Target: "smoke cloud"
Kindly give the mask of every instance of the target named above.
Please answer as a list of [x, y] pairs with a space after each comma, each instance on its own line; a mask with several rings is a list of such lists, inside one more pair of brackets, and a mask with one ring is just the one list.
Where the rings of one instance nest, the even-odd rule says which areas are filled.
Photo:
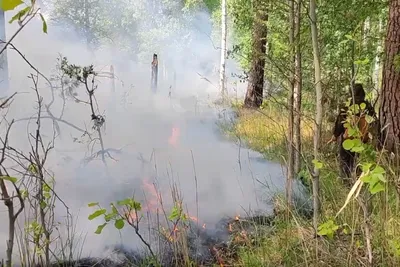
[[[209, 13], [201, 9], [181, 15], [172, 12], [168, 21], [168, 33], [162, 33], [163, 25], [167, 20], [158, 21], [152, 29], [150, 22], [160, 11], [141, 5], [142, 24], [137, 25], [137, 39], [129, 41], [139, 47], [140, 52], [134, 57], [128, 52], [116, 45], [106, 44], [90, 50], [82, 37], [76, 29], [65, 30], [67, 22], [49, 25], [48, 34], [42, 34], [40, 19], [34, 19], [18, 36], [13, 43], [33, 66], [49, 78], [56, 75], [57, 57], [61, 54], [69, 59], [70, 63], [83, 66], [93, 64], [101, 76], [109, 76], [110, 64], [114, 67], [116, 76], [114, 93], [111, 79], [104, 77], [97, 78], [98, 88], [95, 93], [100, 115], [105, 115], [105, 123], [101, 130], [105, 148], [109, 150], [112, 158], [106, 158], [111, 178], [108, 176], [100, 156], [89, 162], [83, 160], [100, 149], [98, 143], [92, 148], [84, 134], [83, 130], [91, 131], [90, 106], [68, 99], [64, 104], [59, 88], [54, 88], [54, 102], [50, 108], [55, 117], [63, 113], [63, 120], [72, 123], [76, 128], [59, 121], [60, 134], [54, 141], [54, 148], [49, 155], [46, 168], [54, 174], [56, 192], [69, 208], [75, 219], [76, 234], [84, 242], [82, 256], [100, 256], [106, 246], [121, 244], [132, 249], [141, 245], [133, 230], [127, 227], [119, 233], [113, 226], [107, 227], [101, 235], [94, 234], [96, 227], [103, 222], [100, 218], [89, 222], [87, 216], [94, 211], [86, 205], [90, 202], [98, 202], [106, 208], [112, 202], [134, 196], [145, 205], [151, 194], [145, 184], [155, 184], [162, 193], [167, 210], [172, 207], [171, 184], [177, 183], [187, 209], [203, 223], [212, 225], [224, 216], [233, 216], [250, 211], [271, 212], [271, 193], [284, 187], [282, 168], [279, 164], [265, 162], [260, 154], [239, 146], [223, 138], [216, 122], [227, 120], [232, 116], [229, 111], [222, 112], [212, 104], [218, 96], [218, 77], [219, 51], [210, 39], [212, 27]], [[14, 50], [8, 49], [11, 88], [9, 93], [18, 92], [7, 114], [7, 120], [16, 119], [10, 135], [10, 145], [24, 151], [29, 151], [28, 135], [36, 130], [35, 120], [27, 120], [36, 116], [37, 104], [32, 82], [27, 76], [34, 72]], [[157, 53], [160, 62], [158, 91], [155, 95], [150, 89], [150, 65], [152, 53]], [[0, 220], [3, 226], [0, 231], [0, 259], [5, 257], [7, 233], [7, 208], [2, 204], [0, 208]], [[227, 72], [229, 82], [228, 89], [231, 95], [243, 95], [244, 87], [234, 85], [237, 81], [228, 74], [239, 71], [234, 61], [228, 61]], [[51, 103], [53, 96], [45, 79], [40, 79], [38, 88], [45, 104]], [[51, 120], [43, 118], [42, 132], [45, 142], [51, 142], [55, 127]], [[61, 223], [61, 232], [65, 234], [64, 226], [65, 206], [56, 202], [56, 221]], [[156, 45], [149, 40], [149, 31], [166, 35]], [[11, 36], [19, 26], [15, 23], [7, 26], [7, 36]], [[81, 99], [86, 97], [84, 88], [78, 88], [77, 93]], [[258, 181], [269, 184], [270, 188], [261, 185]], [[23, 227], [24, 218], [21, 214], [20, 226]], [[125, 36], [116, 36], [127, 42]], [[13, 15], [7, 14], [6, 21]], [[59, 85], [55, 80], [53, 86]]]

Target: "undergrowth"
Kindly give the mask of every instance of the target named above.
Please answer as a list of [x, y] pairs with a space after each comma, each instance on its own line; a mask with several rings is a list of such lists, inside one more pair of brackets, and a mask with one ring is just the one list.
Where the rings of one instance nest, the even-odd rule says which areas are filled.
[[[319, 236], [315, 238], [311, 221], [305, 220], [293, 213], [288, 220], [286, 216], [276, 216], [274, 232], [256, 237], [259, 241], [250, 246], [241, 247], [237, 266], [368, 266], [367, 237], [365, 230], [365, 223], [369, 224], [371, 229], [370, 238], [372, 244], [374, 262], [372, 266], [400, 266], [400, 236], [398, 232], [400, 222], [399, 217], [399, 196], [396, 184], [399, 176], [395, 165], [389, 161], [384, 161], [379, 163], [385, 170], [389, 170], [386, 175], [387, 182], [385, 190], [371, 196], [366, 190], [360, 190], [360, 196], [369, 197], [371, 213], [366, 222], [360, 203], [356, 199], [351, 200], [343, 211], [338, 216], [338, 211], [342, 208], [351, 189], [342, 182], [339, 173], [336, 144], [322, 145], [323, 165], [320, 178], [321, 188], [321, 204], [322, 208], [320, 221]], [[238, 116], [236, 121], [223, 127], [227, 136], [235, 138], [250, 148], [260, 152], [269, 160], [284, 162], [287, 154], [286, 136], [287, 124], [287, 111], [273, 105], [264, 105], [262, 109], [257, 111], [243, 110], [237, 103], [234, 108]], [[306, 161], [312, 159], [312, 140], [313, 136], [311, 119], [303, 119], [301, 129], [303, 157]], [[331, 134], [332, 123], [325, 122], [322, 140], [328, 140]], [[305, 176], [307, 182], [310, 178], [305, 167], [299, 175]], [[381, 157], [386, 158], [382, 153]]]

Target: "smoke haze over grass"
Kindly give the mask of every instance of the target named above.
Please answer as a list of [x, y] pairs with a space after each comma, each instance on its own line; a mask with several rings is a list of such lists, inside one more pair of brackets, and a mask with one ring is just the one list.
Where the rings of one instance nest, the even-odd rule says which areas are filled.
[[[209, 16], [205, 11], [199, 11], [196, 17], [198, 21], [190, 31], [192, 35], [191, 50], [176, 48], [172, 42], [159, 44], [158, 54], [160, 62], [158, 93], [150, 93], [150, 69], [151, 55], [145, 51], [146, 60], [131, 60], [126, 52], [120, 52], [118, 46], [104, 45], [97, 49], [89, 51], [78, 35], [70, 32], [64, 33], [62, 26], [50, 26], [48, 35], [42, 34], [40, 20], [35, 20], [23, 30], [13, 43], [34, 66], [47, 77], [54, 75], [59, 53], [67, 57], [70, 63], [80, 65], [94, 64], [95, 70], [107, 77], [111, 63], [116, 68], [116, 92], [112, 92], [111, 79], [104, 77], [97, 78], [98, 88], [95, 93], [100, 114], [105, 116], [106, 121], [102, 131], [105, 147], [111, 149], [112, 158], [106, 158], [111, 178], [107, 176], [100, 156], [85, 165], [84, 158], [101, 149], [98, 145], [91, 147], [81, 131], [59, 121], [60, 135], [55, 139], [54, 148], [50, 153], [46, 168], [54, 174], [56, 192], [67, 205], [76, 220], [76, 234], [85, 236], [83, 254], [99, 256], [107, 245], [122, 244], [133, 249], [140, 243], [131, 228], [123, 229], [121, 235], [112, 227], [106, 228], [101, 235], [93, 234], [97, 226], [102, 223], [101, 219], [90, 221], [86, 218], [94, 209], [86, 207], [89, 202], [99, 202], [106, 207], [112, 202], [129, 197], [134, 193], [145, 207], [146, 200], [143, 195], [143, 182], [156, 183], [163, 195], [167, 209], [171, 209], [170, 187], [173, 182], [177, 183], [190, 214], [196, 216], [198, 204], [200, 221], [211, 225], [224, 216], [234, 216], [250, 210], [271, 211], [270, 201], [274, 187], [283, 188], [284, 180], [280, 164], [264, 163], [261, 155], [224, 140], [217, 131], [218, 111], [210, 104], [218, 96], [217, 73], [212, 70], [219, 64], [219, 50], [214, 48], [207, 33], [211, 28]], [[6, 118], [18, 120], [11, 131], [10, 145], [27, 152], [30, 146], [26, 137], [36, 129], [35, 121], [26, 118], [35, 117], [37, 104], [31, 82], [27, 77], [33, 71], [14, 50], [8, 50], [11, 89], [9, 93], [18, 92]], [[84, 130], [92, 128], [89, 106], [67, 99], [65, 106], [60, 96], [59, 82], [54, 81], [54, 101], [50, 111], [57, 117], [63, 112], [63, 119]], [[43, 78], [39, 80], [39, 89], [46, 105], [52, 101], [51, 89]], [[52, 120], [44, 118], [42, 133], [47, 142], [51, 141], [54, 132]], [[64, 223], [65, 209], [58, 201], [56, 207], [56, 222]], [[168, 143], [174, 127], [179, 129], [176, 146]], [[7, 222], [6, 208], [3, 204], [0, 208], [0, 222]], [[7, 37], [17, 30], [17, 24], [7, 25]], [[275, 183], [269, 190], [261, 185], [257, 180]], [[169, 89], [173, 84], [174, 70], [176, 74], [176, 86], [168, 98]], [[5, 226], [0, 233], [0, 239], [5, 241], [8, 235]], [[0, 242], [0, 258], [4, 257], [6, 243]], [[83, 98], [87, 97], [83, 88], [77, 88], [78, 97]], [[227, 74], [236, 70], [234, 64], [229, 64]], [[167, 38], [174, 39], [182, 32], [178, 31]], [[231, 83], [227, 88], [234, 94]], [[23, 227], [23, 216], [19, 225]], [[205, 27], [201, 32], [197, 27]], [[196, 204], [196, 191], [199, 196]], [[146, 198], [151, 193], [146, 191]]]

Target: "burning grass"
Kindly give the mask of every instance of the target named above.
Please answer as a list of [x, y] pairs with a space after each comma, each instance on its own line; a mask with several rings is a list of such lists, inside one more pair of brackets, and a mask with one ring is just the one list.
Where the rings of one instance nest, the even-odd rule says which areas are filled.
[[[96, 234], [101, 234], [105, 227], [114, 227], [118, 230], [133, 231], [145, 249], [141, 252], [127, 250], [122, 247], [118, 247], [109, 252], [107, 257], [101, 259], [97, 258], [86, 258], [74, 261], [62, 262], [55, 266], [95, 266], [132, 266], [183, 266], [233, 266], [239, 258], [238, 254], [241, 248], [254, 245], [261, 229], [272, 228], [274, 222], [273, 217], [262, 214], [243, 216], [239, 214], [224, 218], [215, 223], [208, 223], [188, 212], [184, 207], [184, 201], [175, 183], [169, 188], [162, 190], [154, 183], [150, 183], [149, 179], [144, 179], [142, 185], [143, 195], [139, 195], [111, 203], [111, 209], [104, 208], [98, 203], [90, 203], [89, 206], [95, 209], [88, 219], [92, 220], [103, 218], [103, 222], [96, 229]], [[169, 199], [165, 196], [169, 194]]]
[[257, 216], [241, 218], [239, 215], [232, 218], [222, 218], [216, 225], [211, 228], [203, 227], [204, 225], [198, 227], [197, 220], [190, 220], [185, 223], [180, 223], [174, 224], [172, 230], [167, 233], [161, 231], [157, 237], [159, 244], [156, 259], [146, 251], [140, 252], [125, 249], [124, 247], [118, 246], [109, 251], [107, 257], [103, 258], [85, 258], [77, 260], [53, 263], [53, 266], [72, 267], [101, 266], [117, 267], [128, 266], [162, 266], [166, 267], [185, 266], [234, 266], [238, 260], [240, 251], [244, 246], [252, 246], [256, 241], [261, 227], [273, 229], [273, 217], [261, 215]]

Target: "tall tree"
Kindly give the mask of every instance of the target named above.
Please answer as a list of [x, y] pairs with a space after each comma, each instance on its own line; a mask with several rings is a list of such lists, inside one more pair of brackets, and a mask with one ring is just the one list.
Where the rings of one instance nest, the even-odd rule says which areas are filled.
[[[316, 13], [316, 0], [310, 0], [309, 9], [309, 15], [311, 26], [311, 31], [313, 52], [314, 70], [314, 80], [316, 95], [316, 111], [314, 129], [314, 160], [317, 161], [319, 160], [319, 152], [320, 140], [322, 121], [322, 94], [321, 77], [320, 58], [320, 54], [318, 38], [317, 16]], [[319, 193], [320, 188], [319, 183], [319, 169], [315, 161], [315, 167], [314, 167], [312, 183], [313, 195], [313, 207], [314, 211], [313, 222], [314, 230], [317, 231], [319, 215], [320, 206]]]
[[246, 94], [244, 104], [245, 107], [250, 108], [257, 108], [262, 105], [263, 97], [264, 79], [267, 36], [267, 28], [266, 23], [268, 19], [267, 7], [268, 1], [266, 0], [253, 0], [253, 5], [254, 19], [253, 24], [252, 47], [252, 51], [251, 66], [249, 76], [249, 80]]
[[288, 105], [289, 109], [288, 138], [287, 186], [286, 190], [288, 205], [289, 206], [291, 202], [292, 180], [300, 171], [301, 155], [300, 151], [301, 147], [300, 123], [301, 121], [301, 97], [302, 75], [301, 64], [300, 39], [300, 17], [301, 15], [300, 10], [301, 0], [289, 0], [289, 21], [290, 29], [289, 34], [290, 62], [291, 66], [289, 74], [289, 90]]
[[301, 14], [301, 10], [302, 0], [292, 0], [295, 1], [294, 10], [294, 45], [295, 49], [294, 72], [294, 88], [293, 93], [294, 103], [293, 110], [294, 114], [293, 129], [293, 141], [295, 150], [294, 153], [294, 173], [297, 174], [301, 171], [301, 131], [300, 133], [301, 126], [301, 111], [302, 77], [301, 50], [300, 40]]
[[385, 146], [386, 149], [393, 152], [398, 152], [396, 147], [400, 142], [400, 118], [399, 114], [400, 106], [400, 26], [400, 0], [390, 0], [389, 15], [385, 45], [385, 51], [382, 80], [382, 91], [379, 120], [382, 128], [381, 141]]
[[220, 84], [220, 88], [222, 96], [224, 99], [226, 96], [226, 85], [225, 68], [227, 52], [227, 47], [226, 43], [227, 35], [227, 9], [226, 0], [221, 0], [221, 52], [220, 71], [220, 75], [219, 80]]
[[294, 144], [293, 140], [294, 126], [293, 122], [294, 120], [294, 113], [293, 115], [294, 107], [294, 81], [295, 69], [294, 34], [294, 24], [295, 26], [294, 17], [294, 4], [295, 0], [289, 0], [289, 37], [289, 53], [291, 68], [289, 74], [289, 83], [288, 106], [289, 110], [288, 127], [288, 149], [287, 172], [286, 194], [288, 211], [290, 210], [291, 203], [292, 187], [292, 181], [294, 177]]

